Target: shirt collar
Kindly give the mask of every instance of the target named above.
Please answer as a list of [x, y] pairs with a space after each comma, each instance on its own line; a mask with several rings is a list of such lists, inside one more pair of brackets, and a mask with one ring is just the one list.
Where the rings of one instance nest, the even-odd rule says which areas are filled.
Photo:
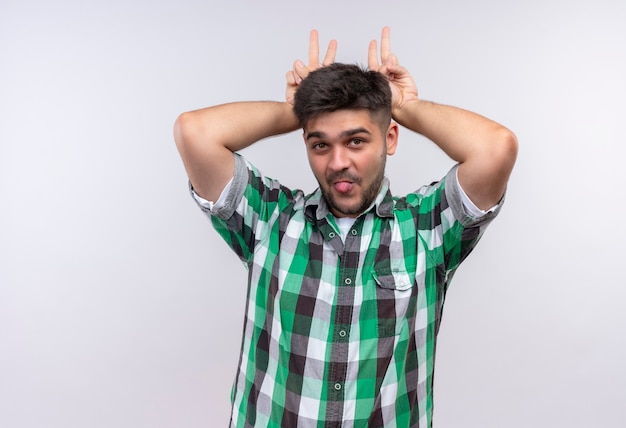
[[[384, 177], [379, 193], [372, 203], [361, 215], [374, 210], [379, 217], [393, 217], [393, 210], [394, 202], [389, 187], [389, 181], [387, 177]], [[319, 187], [314, 192], [306, 196], [305, 201], [305, 216], [309, 221], [314, 222], [322, 219], [329, 215], [332, 215]]]

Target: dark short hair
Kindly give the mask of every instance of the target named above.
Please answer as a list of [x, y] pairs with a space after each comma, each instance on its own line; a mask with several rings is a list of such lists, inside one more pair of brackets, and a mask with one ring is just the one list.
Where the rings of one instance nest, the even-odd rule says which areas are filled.
[[391, 92], [387, 78], [378, 72], [364, 69], [355, 64], [334, 63], [320, 68], [310, 73], [307, 78], [302, 81], [295, 94], [294, 103], [294, 112], [303, 128], [308, 121], [322, 114], [342, 110], [368, 110], [373, 118], [378, 121], [384, 131], [391, 121]]

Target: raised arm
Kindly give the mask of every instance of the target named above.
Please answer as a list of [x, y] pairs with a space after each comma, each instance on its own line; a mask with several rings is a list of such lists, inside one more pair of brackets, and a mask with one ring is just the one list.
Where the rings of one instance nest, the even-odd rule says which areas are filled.
[[216, 201], [229, 180], [233, 177], [234, 169], [233, 153], [267, 137], [293, 131], [298, 124], [290, 106], [284, 102], [271, 102], [240, 102], [220, 105], [181, 114], [176, 121], [174, 131], [175, 141], [189, 178], [197, 194], [208, 200]]
[[[304, 65], [301, 61], [295, 61], [293, 70], [287, 73], [286, 102], [269, 101], [241, 102], [224, 104], [184, 113], [177, 118], [174, 128], [174, 136], [177, 147], [194, 190], [202, 197], [215, 202], [235, 171], [233, 153], [251, 145], [261, 139], [293, 131], [298, 128], [298, 122], [292, 110], [293, 96], [298, 85], [311, 71], [319, 67], [319, 48], [317, 31], [312, 30], [309, 45], [309, 66]], [[336, 50], [336, 41], [331, 41], [322, 65], [333, 62]]]
[[475, 205], [482, 209], [489, 209], [501, 199], [516, 159], [517, 151], [517, 140], [512, 132], [498, 123], [472, 112], [455, 107], [419, 100], [417, 88], [409, 72], [399, 64], [396, 56], [391, 53], [390, 46], [389, 28], [385, 27], [382, 32], [381, 41], [380, 63], [378, 59], [376, 41], [370, 42], [368, 58], [369, 69], [377, 70], [388, 77], [392, 91], [392, 114], [394, 119], [403, 126], [423, 135], [432, 141], [454, 160], [460, 163], [458, 174], [460, 184]]

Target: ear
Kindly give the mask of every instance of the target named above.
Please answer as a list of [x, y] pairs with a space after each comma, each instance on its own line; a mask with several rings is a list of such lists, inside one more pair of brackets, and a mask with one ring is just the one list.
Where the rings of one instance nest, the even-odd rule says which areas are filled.
[[387, 155], [393, 155], [396, 150], [398, 142], [399, 128], [398, 124], [396, 122], [392, 121], [389, 126], [387, 130], [386, 137], [386, 147]]

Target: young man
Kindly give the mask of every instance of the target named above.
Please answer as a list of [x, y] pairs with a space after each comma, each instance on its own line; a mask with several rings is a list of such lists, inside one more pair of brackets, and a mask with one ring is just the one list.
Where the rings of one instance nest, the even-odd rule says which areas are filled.
[[[428, 427], [432, 426], [433, 359], [444, 296], [456, 268], [471, 251], [500, 208], [506, 184], [515, 161], [517, 146], [515, 135], [500, 125], [471, 112], [420, 100], [411, 75], [390, 51], [389, 29], [385, 27], [381, 39], [380, 63], [375, 40], [369, 44], [368, 72], [352, 65], [333, 64], [337, 44], [333, 40], [320, 67], [317, 32], [311, 32], [308, 67], [298, 60], [287, 74], [287, 101], [233, 103], [181, 114], [175, 125], [175, 139], [190, 179], [192, 194], [213, 225], [249, 269], [248, 296], [240, 362], [234, 386], [231, 426], [242, 427], [380, 427]], [[396, 151], [399, 124], [429, 138], [458, 163], [440, 182], [425, 186], [404, 197], [392, 197], [384, 174], [386, 157]], [[265, 176], [236, 152], [264, 138], [292, 131], [302, 126], [307, 158], [320, 187], [308, 196]]]

